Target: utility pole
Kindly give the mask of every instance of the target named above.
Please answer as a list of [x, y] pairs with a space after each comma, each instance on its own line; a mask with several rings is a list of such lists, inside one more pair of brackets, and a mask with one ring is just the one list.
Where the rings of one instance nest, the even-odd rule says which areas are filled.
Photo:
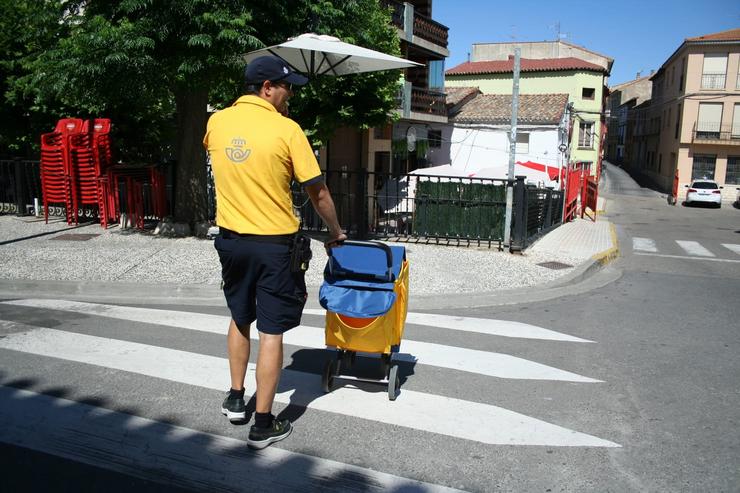
[[514, 175], [515, 171], [516, 147], [517, 124], [519, 101], [520, 56], [520, 48], [516, 47], [514, 51], [513, 85], [512, 98], [512, 109], [510, 139], [510, 152], [509, 159], [505, 217], [504, 244], [509, 247], [511, 246], [511, 224], [513, 204], [513, 187], [515, 179]]

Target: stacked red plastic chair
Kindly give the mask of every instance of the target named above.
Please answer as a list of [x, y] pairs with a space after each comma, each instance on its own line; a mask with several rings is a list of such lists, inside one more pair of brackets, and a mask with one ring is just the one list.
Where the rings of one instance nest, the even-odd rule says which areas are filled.
[[94, 119], [91, 130], [89, 121], [85, 121], [81, 132], [70, 137], [70, 152], [74, 173], [75, 192], [80, 206], [97, 206], [101, 226], [106, 228], [110, 222], [115, 221], [117, 216], [113, 197], [109, 184], [108, 172], [111, 165], [111, 154], [109, 134], [110, 128], [110, 119]]
[[42, 188], [42, 197], [46, 222], [48, 223], [49, 204], [63, 204], [68, 225], [77, 221], [77, 198], [75, 193], [74, 174], [69, 152], [69, 137], [82, 131], [83, 123], [81, 119], [68, 118], [59, 120], [54, 131], [50, 133], [42, 134], [41, 139], [41, 154], [40, 169]]
[[[78, 224], [79, 208], [89, 210], [89, 206], [97, 206], [101, 226], [105, 228], [110, 224], [118, 221], [124, 211], [127, 222], [143, 230], [145, 217], [164, 218], [167, 213], [166, 186], [165, 176], [157, 166], [152, 164], [135, 165], [113, 164], [110, 137], [111, 121], [103, 118], [91, 122], [78, 119], [61, 119], [54, 132], [42, 135], [41, 172], [45, 217], [48, 223], [49, 204], [64, 204], [68, 224]], [[121, 201], [125, 210], [121, 210]]]
[[[162, 219], [167, 215], [166, 188], [165, 176], [155, 165], [144, 164], [142, 165], [118, 165], [111, 168], [111, 180], [114, 190], [118, 193], [116, 202], [117, 208], [126, 214], [126, 222], [139, 229], [143, 229], [146, 216], [151, 216]], [[120, 195], [122, 190], [125, 207], [120, 207]]]

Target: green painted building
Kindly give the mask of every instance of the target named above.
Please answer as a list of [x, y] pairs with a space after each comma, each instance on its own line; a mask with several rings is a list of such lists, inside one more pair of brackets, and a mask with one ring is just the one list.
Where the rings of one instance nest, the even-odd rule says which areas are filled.
[[[572, 57], [567, 58], [521, 59], [519, 90], [519, 94], [548, 94], [565, 93], [569, 95], [571, 126], [570, 148], [565, 151], [570, 163], [583, 163], [590, 168], [592, 174], [596, 174], [602, 153], [602, 138], [606, 130], [604, 114], [605, 102], [605, 87], [608, 69], [601, 65]], [[485, 94], [511, 94], [513, 90], [513, 56], [505, 60], [467, 62], [445, 71], [445, 87], [477, 87]]]

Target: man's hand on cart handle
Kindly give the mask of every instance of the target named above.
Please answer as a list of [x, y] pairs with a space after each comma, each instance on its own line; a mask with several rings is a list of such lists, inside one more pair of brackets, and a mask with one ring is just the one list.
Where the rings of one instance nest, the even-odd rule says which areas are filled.
[[341, 245], [347, 238], [347, 235], [343, 231], [339, 230], [338, 232], [333, 234], [331, 232], [329, 238], [325, 243], [325, 247], [327, 250]]

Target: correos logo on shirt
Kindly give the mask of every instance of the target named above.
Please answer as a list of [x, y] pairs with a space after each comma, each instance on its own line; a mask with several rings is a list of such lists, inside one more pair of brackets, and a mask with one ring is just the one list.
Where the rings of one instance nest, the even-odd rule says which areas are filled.
[[225, 150], [228, 159], [235, 163], [240, 163], [245, 161], [249, 157], [251, 150], [245, 148], [246, 144], [246, 140], [240, 137], [237, 137], [231, 140], [232, 147], [226, 147]]

